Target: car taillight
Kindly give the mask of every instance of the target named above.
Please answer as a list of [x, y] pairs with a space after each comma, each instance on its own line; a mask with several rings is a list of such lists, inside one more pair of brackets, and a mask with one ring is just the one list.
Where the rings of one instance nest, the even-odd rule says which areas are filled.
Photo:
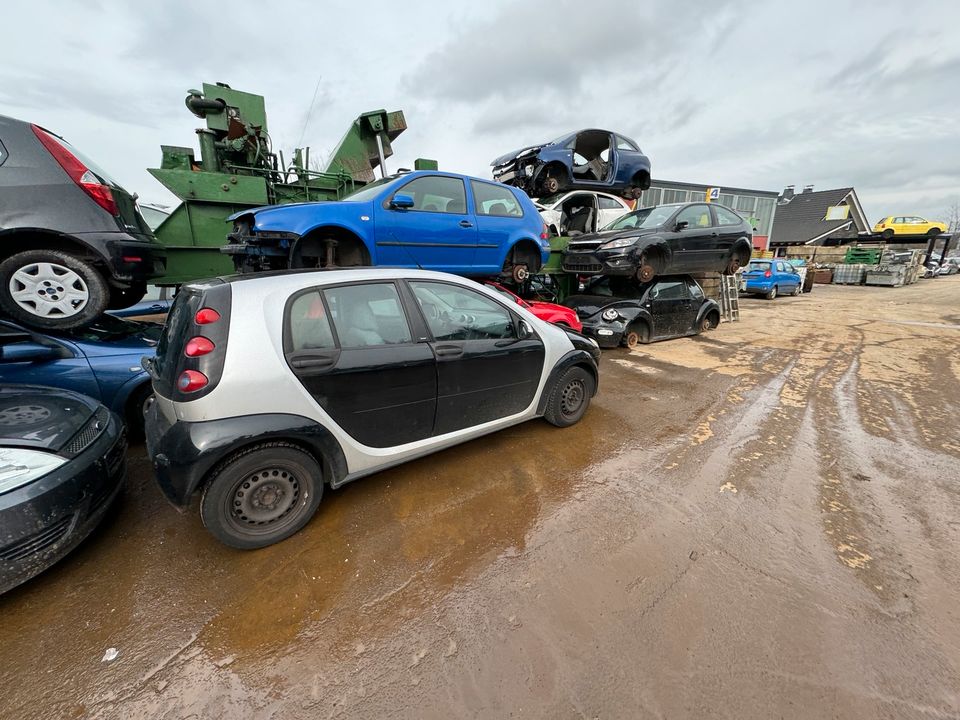
[[177, 379], [177, 386], [179, 391], [185, 393], [194, 392], [203, 388], [208, 384], [208, 377], [199, 371], [191, 370], [184, 370]]
[[214, 323], [220, 320], [220, 313], [211, 308], [201, 308], [196, 314], [194, 319], [197, 324], [204, 325]]
[[110, 187], [101, 182], [99, 178], [53, 136], [38, 126], [32, 125], [32, 129], [40, 142], [70, 177], [94, 202], [113, 216], [118, 216], [119, 212]]
[[764, 277], [768, 278], [772, 277], [772, 273], [770, 270], [766, 270], [764, 274]]
[[880, 228], [885, 228], [886, 226], [887, 225], [883, 222], [882, 221], [879, 225]]
[[540, 239], [545, 240], [549, 239], [549, 231], [548, 226], [544, 223], [543, 228], [540, 237]]
[[190, 339], [186, 344], [184, 352], [187, 357], [197, 357], [205, 355], [211, 352], [215, 349], [215, 344], [206, 337], [198, 336]]

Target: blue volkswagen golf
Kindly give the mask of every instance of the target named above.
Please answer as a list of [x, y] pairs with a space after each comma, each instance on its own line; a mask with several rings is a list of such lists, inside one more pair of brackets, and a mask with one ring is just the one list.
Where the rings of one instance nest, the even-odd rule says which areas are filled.
[[0, 382], [7, 385], [18, 384], [43, 385], [74, 391], [98, 400], [125, 419], [132, 434], [142, 432], [143, 413], [152, 395], [151, 380], [141, 365], [141, 357], [153, 356], [162, 327], [156, 324], [129, 321], [103, 314], [91, 324], [70, 330], [55, 332], [40, 332], [0, 318]]
[[520, 190], [498, 183], [451, 173], [432, 171], [415, 171], [389, 176], [361, 188], [340, 201], [300, 203], [263, 207], [241, 211], [227, 219], [234, 224], [223, 251], [233, 257], [236, 269], [240, 273], [290, 268], [326, 268], [374, 265], [435, 270], [471, 277], [496, 277], [519, 284], [549, 261], [548, 231], [531, 199]]

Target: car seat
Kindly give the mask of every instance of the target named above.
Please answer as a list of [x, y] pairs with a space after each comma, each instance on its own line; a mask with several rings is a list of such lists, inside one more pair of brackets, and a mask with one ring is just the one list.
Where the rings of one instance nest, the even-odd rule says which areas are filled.
[[351, 306], [347, 314], [348, 328], [342, 333], [344, 344], [348, 346], [358, 347], [384, 344], [384, 340], [380, 333], [376, 318], [368, 303], [360, 302]]
[[466, 213], [466, 204], [464, 200], [455, 199], [450, 201], [447, 205], [446, 212], [456, 214], [462, 214]]
[[580, 208], [571, 214], [566, 227], [566, 234], [570, 237], [587, 233], [593, 231], [593, 222], [594, 212], [593, 208], [588, 206]]
[[496, 202], [491, 205], [488, 210], [488, 215], [499, 216], [508, 216], [509, 214], [508, 209], [506, 204], [502, 202]]

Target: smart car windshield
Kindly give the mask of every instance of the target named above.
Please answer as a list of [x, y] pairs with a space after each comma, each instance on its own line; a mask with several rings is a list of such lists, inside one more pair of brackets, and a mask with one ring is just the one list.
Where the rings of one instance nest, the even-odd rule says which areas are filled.
[[659, 227], [674, 213], [677, 207], [676, 205], [663, 205], [654, 207], [645, 208], [628, 213], [604, 227], [603, 231], [637, 228], [643, 229]]

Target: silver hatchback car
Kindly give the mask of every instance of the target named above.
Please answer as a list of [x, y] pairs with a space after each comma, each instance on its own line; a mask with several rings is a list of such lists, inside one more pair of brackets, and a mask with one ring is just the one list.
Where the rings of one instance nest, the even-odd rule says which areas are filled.
[[591, 339], [543, 321], [478, 283], [448, 274], [414, 270], [359, 268], [327, 271], [298, 271], [229, 277], [184, 285], [176, 296], [154, 359], [147, 362], [156, 398], [146, 419], [147, 446], [161, 489], [175, 505], [186, 508], [195, 492], [202, 491], [201, 517], [208, 530], [225, 544], [244, 549], [263, 547], [290, 536], [306, 524], [319, 506], [325, 484], [333, 488], [377, 471], [540, 416], [562, 428], [580, 420], [597, 388], [599, 349]]

